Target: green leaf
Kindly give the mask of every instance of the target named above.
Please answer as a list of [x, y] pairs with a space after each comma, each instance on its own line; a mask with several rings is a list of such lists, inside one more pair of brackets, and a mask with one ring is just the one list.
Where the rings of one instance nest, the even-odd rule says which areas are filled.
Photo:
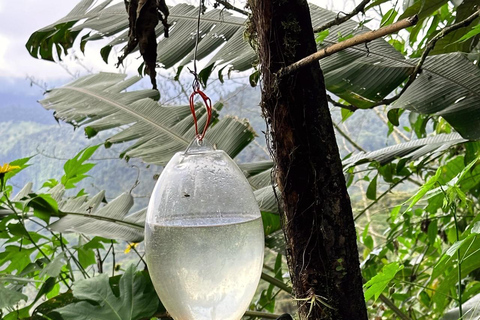
[[24, 294], [16, 290], [7, 288], [0, 284], [0, 309], [7, 308], [13, 306], [22, 300], [27, 301], [28, 297]]
[[143, 241], [144, 231], [144, 223], [146, 208], [129, 214], [129, 211], [133, 205], [133, 197], [128, 193], [124, 193], [111, 201], [102, 207], [100, 205], [104, 197], [104, 192], [100, 192], [92, 198], [87, 201], [78, 201], [86, 199], [76, 198], [66, 202], [62, 207], [61, 210], [65, 207], [68, 211], [66, 212], [60, 211], [63, 217], [48, 226], [51, 230], [59, 232], [75, 232], [93, 235], [111, 239], [120, 239], [135, 242]]
[[[158, 94], [157, 90], [145, 90], [124, 92], [124, 90], [138, 81], [140, 77], [134, 77], [124, 80], [127, 75], [108, 73], [102, 73], [81, 78], [63, 87], [49, 91], [41, 102], [45, 108], [55, 110], [58, 117], [65, 120], [74, 122], [79, 126], [87, 126], [97, 132], [119, 127], [119, 131], [107, 138], [109, 144], [128, 143], [122, 154], [127, 158], [136, 157], [150, 163], [165, 165], [176, 152], [184, 151], [195, 136], [193, 122], [189, 105], [181, 106], [163, 106], [150, 98]], [[206, 139], [233, 157], [236, 155], [254, 139], [256, 133], [246, 120], [226, 116], [219, 121], [206, 132]], [[76, 182], [75, 178], [83, 178], [88, 166], [83, 169], [76, 169], [85, 159], [75, 159], [67, 165], [67, 171], [74, 168], [73, 174], [64, 177], [62, 182], [72, 181]], [[198, 104], [196, 111], [199, 126], [203, 127], [207, 119], [205, 108]], [[218, 121], [218, 113], [213, 111], [212, 121]], [[73, 186], [68, 183], [67, 187]], [[218, 108], [219, 104], [214, 105]]]
[[427, 231], [428, 239], [430, 245], [434, 245], [437, 237], [438, 229], [438, 224], [437, 220], [433, 220], [429, 223]]
[[450, 257], [452, 257], [458, 250], [463, 244], [464, 243], [466, 239], [462, 239], [464, 240], [457, 241], [446, 250], [445, 254]]
[[268, 212], [263, 211], [261, 212], [265, 236], [271, 234], [276, 231], [281, 229], [281, 225], [280, 218], [279, 214]]
[[429, 16], [449, 1], [447, 0], [419, 0], [405, 10], [403, 14], [399, 17], [397, 21], [399, 21], [403, 19], [417, 14], [420, 21], [428, 17]]
[[389, 0], [375, 0], [375, 1], [371, 3], [367, 6], [365, 7], [365, 11], [369, 10], [370, 9], [375, 6], [379, 5], [388, 1], [391, 1]]
[[91, 265], [94, 265], [96, 262], [95, 254], [93, 250], [89, 250], [82, 247], [77, 248], [78, 260], [80, 264], [84, 269]]
[[463, 36], [458, 40], [455, 42], [462, 42], [467, 40], [479, 34], [480, 34], [480, 25], [476, 25], [476, 26], [471, 29], [473, 30], [471, 30]]
[[47, 181], [43, 183], [42, 188], [52, 188], [59, 184], [59, 182], [55, 179], [51, 179], [47, 180]]
[[200, 83], [202, 84], [205, 89], [206, 89], [208, 80], [214, 68], [215, 64], [213, 63], [212, 63], [200, 71], [198, 75]]
[[376, 301], [380, 295], [395, 276], [397, 272], [403, 269], [403, 264], [401, 267], [398, 262], [394, 262], [384, 266], [381, 272], [380, 272], [372, 278], [364, 285], [365, 290], [365, 301], [368, 301], [371, 297], [375, 297], [373, 301]]
[[55, 286], [56, 282], [56, 278], [52, 277], [49, 277], [40, 288], [34, 300], [35, 302], [39, 300], [42, 296], [49, 293]]
[[371, 200], [376, 200], [377, 188], [377, 183], [378, 173], [371, 181], [368, 186], [366, 193], [367, 198]]
[[329, 29], [326, 29], [316, 34], [316, 36], [315, 40], [317, 44], [322, 44], [324, 40], [330, 33]]
[[393, 109], [388, 111], [387, 116], [390, 123], [394, 126], [399, 126], [399, 119], [400, 115], [399, 114], [399, 110], [395, 109]]
[[362, 233], [362, 241], [366, 248], [368, 248], [369, 252], [373, 250], [374, 244], [373, 238], [368, 234], [368, 231], [370, 223], [368, 223], [365, 227]]
[[32, 193], [28, 195], [30, 199], [28, 199], [26, 205], [34, 211], [34, 215], [48, 223], [51, 216], [59, 216], [58, 206], [57, 202], [52, 197], [52, 195], [48, 194], [36, 194]]
[[61, 182], [65, 187], [67, 189], [75, 187], [75, 184], [87, 177], [86, 173], [96, 165], [92, 163], [83, 163], [88, 160], [99, 147], [101, 145], [94, 145], [96, 146], [88, 147], [82, 150], [76, 155], [71, 159], [67, 160], [64, 166], [64, 170], [65, 174], [61, 177]]
[[260, 72], [259, 70], [255, 70], [252, 74], [250, 74], [249, 78], [249, 82], [251, 86], [252, 87], [256, 87], [260, 78]]
[[348, 118], [354, 114], [354, 112], [345, 108], [341, 108], [342, 123], [343, 122], [345, 122]]
[[472, 234], [480, 234], [480, 221], [479, 221], [475, 223], [472, 228], [471, 231]]
[[29, 157], [25, 158], [17, 159], [9, 163], [11, 167], [12, 166], [20, 166], [20, 169], [17, 169], [13, 171], [11, 171], [5, 174], [4, 178], [4, 182], [5, 182], [29, 166], [27, 163], [32, 157]]
[[21, 237], [26, 238], [28, 238], [28, 232], [25, 228], [23, 224], [19, 223], [11, 223], [7, 225], [8, 230], [12, 235]]
[[410, 210], [412, 207], [426, 195], [428, 191], [432, 190], [436, 184], [442, 172], [441, 168], [438, 168], [435, 175], [428, 180], [412, 197], [405, 202], [406, 203], [410, 203], [406, 211]]
[[66, 257], [64, 252], [59, 253], [54, 259], [50, 261], [40, 273], [39, 277], [41, 278], [45, 275], [47, 275], [54, 278], [58, 276], [60, 273], [62, 268], [66, 263]]
[[63, 320], [102, 319], [135, 320], [141, 318], [151, 317], [157, 309], [159, 305], [159, 301], [152, 284], [150, 280], [145, 273], [135, 272], [132, 264], [120, 278], [118, 289], [118, 296], [114, 294], [113, 290], [109, 282], [109, 277], [105, 274], [85, 280], [80, 280], [75, 283], [73, 287], [73, 294], [74, 298], [80, 301], [55, 310], [56, 312], [61, 313]]
[[5, 251], [0, 252], [0, 267], [7, 263], [8, 263], [8, 266], [3, 268], [2, 272], [14, 274], [12, 272], [16, 270], [20, 272], [22, 270], [31, 262], [30, 257], [31, 254], [37, 250], [34, 248], [23, 248], [18, 246], [12, 245], [1, 248]]
[[10, 320], [27, 319], [30, 317], [30, 313], [29, 313], [31, 306], [32, 305], [30, 305], [23, 308], [18, 309], [11, 312], [3, 317], [2, 320]]
[[395, 18], [398, 14], [398, 12], [393, 8], [389, 10], [382, 16], [381, 23], [382, 26], [386, 26], [391, 24], [394, 22]]
[[[475, 140], [480, 137], [480, 127], [477, 116], [480, 111], [480, 106], [478, 102], [480, 98], [480, 69], [475, 66], [463, 53], [450, 53], [430, 56], [426, 59], [423, 67], [423, 71], [390, 108], [389, 114], [394, 110], [399, 108], [413, 111], [423, 114], [434, 114], [443, 118], [457, 131], [466, 139]], [[413, 58], [411, 62], [417, 60]]]

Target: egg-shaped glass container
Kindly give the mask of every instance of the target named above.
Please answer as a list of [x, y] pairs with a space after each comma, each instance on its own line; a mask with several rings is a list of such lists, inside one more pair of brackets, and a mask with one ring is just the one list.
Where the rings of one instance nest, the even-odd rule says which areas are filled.
[[153, 192], [148, 207], [145, 232], [146, 254], [148, 269], [159, 298], [171, 316], [176, 320], [239, 320], [247, 309], [253, 297], [259, 281], [263, 265], [264, 235], [260, 211], [251, 188], [243, 173], [235, 163], [224, 151], [216, 150], [205, 140], [199, 141], [195, 139], [185, 152], [176, 153], [161, 173]]

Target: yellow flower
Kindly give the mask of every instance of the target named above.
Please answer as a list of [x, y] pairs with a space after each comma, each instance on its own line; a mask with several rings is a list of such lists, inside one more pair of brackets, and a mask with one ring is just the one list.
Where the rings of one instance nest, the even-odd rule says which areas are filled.
[[136, 242], [132, 243], [129, 243], [127, 247], [124, 252], [126, 254], [130, 252], [132, 250], [130, 249], [136, 248], [139, 244], [140, 243], [135, 243]]
[[11, 166], [10, 164], [6, 163], [4, 165], [0, 167], [0, 174], [4, 174], [10, 172], [14, 170], [22, 168], [19, 166]]

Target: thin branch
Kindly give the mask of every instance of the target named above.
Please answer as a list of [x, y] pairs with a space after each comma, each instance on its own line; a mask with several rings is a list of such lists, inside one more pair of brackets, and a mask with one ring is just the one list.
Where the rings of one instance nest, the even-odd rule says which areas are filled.
[[313, 32], [316, 33], [323, 31], [333, 26], [338, 25], [339, 25], [350, 19], [354, 16], [361, 12], [364, 13], [365, 6], [371, 1], [369, 0], [363, 0], [353, 11], [349, 13], [342, 17], [337, 16], [335, 19], [319, 27], [314, 29]]
[[[232, 5], [228, 2], [224, 0], [216, 0], [215, 2], [218, 4], [222, 5], [227, 9], [235, 11], [246, 16], [249, 16], [249, 12], [246, 11], [236, 7]], [[214, 6], [215, 8], [215, 5]]]
[[419, 16], [415, 15], [414, 16], [407, 18], [385, 27], [372, 31], [367, 32], [353, 37], [341, 42], [332, 45], [318, 51], [278, 71], [278, 76], [283, 76], [331, 55], [350, 47], [360, 44], [369, 42], [389, 34], [395, 33], [401, 30], [416, 24]]
[[354, 147], [359, 151], [366, 152], [365, 149], [364, 149], [360, 146], [354, 141], [350, 138], [350, 136], [341, 130], [339, 126], [335, 123], [333, 123], [334, 128], [338, 131], [339, 134], [343, 137]]
[[403, 313], [393, 302], [384, 295], [382, 294], [380, 294], [379, 299], [386, 305], [401, 319], [404, 320], [411, 320], [408, 316]]
[[327, 96], [327, 100], [334, 106], [338, 107], [354, 112], [359, 109], [359, 107], [352, 105], [348, 105], [340, 103], [336, 101], [328, 95]]
[[261, 278], [262, 279], [275, 286], [285, 291], [286, 292], [291, 294], [293, 289], [278, 279], [271, 276], [263, 272], [262, 271]]
[[276, 319], [280, 317], [282, 315], [277, 314], [261, 312], [257, 311], [246, 311], [244, 315], [245, 316], [255, 317], [259, 318], [270, 319]]
[[[406, 136], [403, 132], [398, 129], [398, 127], [394, 126], [393, 129], [394, 132], [392, 133], [395, 133], [400, 136], [406, 141], [410, 141], [411, 139]], [[375, 109], [374, 111], [376, 114], [384, 124], [388, 125], [389, 122], [387, 118], [379, 111]], [[399, 141], [398, 139], [397, 141], [398, 137], [394, 137], [397, 143], [401, 143], [400, 139]]]

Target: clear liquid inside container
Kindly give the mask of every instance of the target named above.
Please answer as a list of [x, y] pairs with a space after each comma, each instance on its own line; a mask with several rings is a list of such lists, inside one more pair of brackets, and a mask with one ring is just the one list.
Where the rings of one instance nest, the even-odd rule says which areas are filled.
[[167, 165], [161, 175], [152, 194], [147, 213], [145, 237], [147, 265], [157, 293], [166, 309], [175, 320], [239, 320], [247, 309], [255, 292], [261, 274], [263, 262], [264, 238], [261, 216], [252, 190], [240, 169], [225, 152], [215, 150], [205, 141], [199, 145], [195, 140], [184, 153], [177, 153]]

